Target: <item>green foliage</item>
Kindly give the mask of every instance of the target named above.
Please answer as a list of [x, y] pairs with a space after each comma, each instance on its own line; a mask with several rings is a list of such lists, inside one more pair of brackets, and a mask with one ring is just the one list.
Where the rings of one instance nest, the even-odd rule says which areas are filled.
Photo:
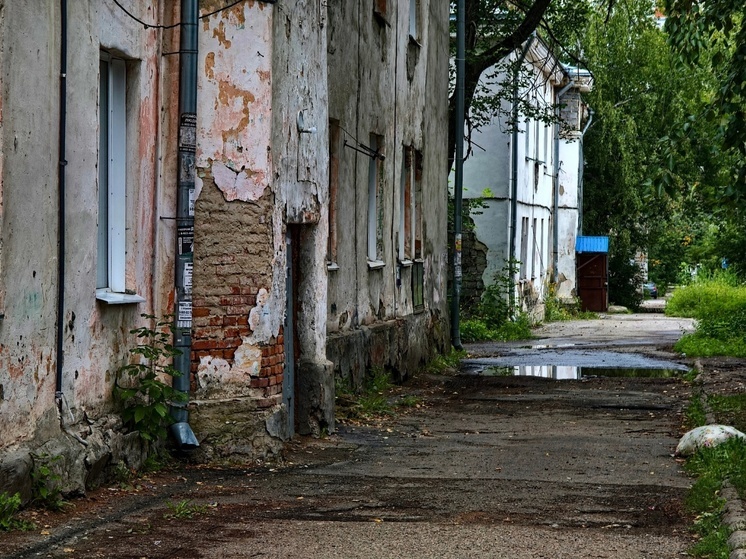
[[687, 508], [696, 515], [694, 529], [701, 538], [689, 552], [696, 557], [722, 557], [727, 559], [729, 551], [727, 544], [729, 530], [721, 522], [721, 518], [724, 501], [718, 495], [725, 481], [730, 480], [740, 491], [744, 481], [743, 465], [746, 460], [746, 442], [735, 438], [715, 447], [702, 448], [685, 463], [685, 471], [697, 478], [691, 489], [686, 501]]
[[375, 367], [367, 372], [363, 387], [356, 392], [352, 390], [348, 383], [341, 381], [336, 381], [336, 401], [338, 415], [345, 419], [357, 420], [392, 414], [392, 408], [386, 393], [394, 386], [390, 374], [384, 367]]
[[12, 496], [2, 491], [0, 494], [0, 531], [5, 532], [13, 530], [28, 530], [33, 529], [34, 525], [18, 518], [17, 514], [20, 509], [21, 503], [20, 494], [16, 493]]
[[730, 425], [743, 432], [746, 432], [746, 393], [738, 393], [729, 395], [720, 395], [714, 394], [709, 396], [707, 401], [710, 408], [717, 418], [719, 423]]
[[544, 318], [545, 322], [553, 322], [583, 319], [594, 319], [598, 318], [598, 313], [587, 311], [582, 311], [580, 302], [576, 297], [571, 303], [563, 302], [555, 295], [555, 286], [551, 284], [545, 302], [545, 314]]
[[[171, 364], [174, 357], [181, 353], [171, 344], [172, 334], [172, 323], [169, 316], [159, 320], [155, 316], [143, 314], [144, 319], [157, 321], [154, 329], [146, 326], [131, 330], [130, 333], [136, 334], [140, 342], [136, 347], [130, 349], [130, 353], [138, 362], [125, 365], [120, 368], [114, 393], [124, 406], [122, 416], [126, 424], [132, 429], [138, 431], [142, 440], [151, 441], [165, 439], [167, 435], [166, 427], [172, 423], [168, 407], [173, 403], [185, 402], [187, 395], [160, 379], [181, 375]], [[122, 377], [127, 378], [123, 383]]]
[[409, 407], [407, 408], [420, 407], [423, 403], [423, 399], [419, 397], [412, 395], [407, 395], [397, 400], [397, 406], [402, 407]]
[[32, 488], [32, 502], [47, 509], [57, 511], [63, 509], [66, 503], [62, 495], [61, 476], [58, 472], [59, 467], [57, 463], [62, 461], [62, 456], [53, 456], [47, 453], [37, 454], [30, 454], [32, 461], [32, 468], [30, 473]]
[[700, 396], [695, 396], [690, 401], [685, 411], [685, 422], [688, 429], [692, 429], [707, 424], [706, 416], [707, 414], [702, 400]]
[[430, 373], [440, 373], [447, 370], [453, 370], [458, 369], [461, 359], [466, 358], [466, 352], [462, 350], [460, 351], [452, 348], [448, 354], [439, 354], [426, 365], [425, 370]]
[[690, 285], [675, 290], [666, 307], [666, 314], [673, 316], [692, 317], [698, 319], [695, 333], [684, 336], [675, 346], [676, 350], [689, 356], [697, 356], [708, 357], [718, 355], [726, 355], [738, 357], [746, 357], [746, 286], [741, 285], [737, 276], [731, 272], [723, 271], [710, 275], [702, 274]]
[[530, 320], [526, 314], [520, 314], [515, 321], [507, 321], [503, 323], [497, 328], [491, 328], [482, 319], [478, 318], [465, 319], [460, 324], [460, 333], [462, 342], [495, 341], [499, 341], [503, 342], [530, 339], [532, 336]]
[[190, 519], [198, 515], [206, 513], [208, 509], [208, 505], [196, 505], [190, 500], [183, 500], [176, 503], [171, 502], [167, 502], [167, 506], [170, 512], [164, 515], [164, 518], [169, 519]]

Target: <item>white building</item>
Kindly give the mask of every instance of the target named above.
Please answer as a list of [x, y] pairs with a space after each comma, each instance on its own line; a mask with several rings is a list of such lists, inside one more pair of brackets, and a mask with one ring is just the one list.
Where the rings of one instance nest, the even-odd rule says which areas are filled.
[[[583, 126], [587, 124], [588, 111], [579, 94], [590, 90], [592, 80], [589, 73], [564, 67], [539, 37], [527, 40], [522, 49], [511, 55], [512, 61], [521, 60], [525, 69], [520, 78], [504, 73], [490, 85], [485, 82], [485, 88], [513, 87], [517, 98], [526, 100], [545, 115], [561, 116], [561, 123], [542, 120], [540, 115], [529, 116], [514, 113], [521, 104], [504, 101], [499, 115], [472, 134], [473, 151], [464, 163], [464, 198], [482, 198], [484, 206], [472, 210], [477, 246], [486, 246], [486, 268], [470, 272], [481, 273], [485, 286], [494, 283], [495, 275], [502, 272], [509, 261], [515, 262], [515, 280], [517, 301], [536, 321], [543, 318], [545, 300], [549, 284], [556, 283], [555, 292], [560, 298], [569, 299], [575, 295], [575, 241], [578, 231], [582, 168], [581, 161]], [[511, 127], [510, 120], [517, 122], [517, 126]]]

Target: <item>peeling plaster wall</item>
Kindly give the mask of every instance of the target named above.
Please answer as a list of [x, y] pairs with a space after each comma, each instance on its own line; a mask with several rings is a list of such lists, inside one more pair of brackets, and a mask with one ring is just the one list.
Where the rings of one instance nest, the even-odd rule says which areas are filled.
[[[374, 13], [372, 3], [363, 1], [332, 3], [328, 6], [329, 117], [339, 122], [340, 132], [337, 214], [337, 269], [330, 270], [327, 330], [331, 333], [327, 352], [342, 377], [359, 375], [354, 372], [375, 365], [386, 365], [403, 378], [447, 342], [447, 330], [436, 326], [446, 319], [447, 239], [447, 185], [443, 169], [446, 159], [446, 115], [448, 40], [448, 5], [424, 0], [419, 2], [417, 42], [409, 38], [409, 2], [389, 3], [386, 15]], [[422, 232], [425, 309], [414, 311], [412, 300], [412, 268], [398, 265], [398, 240], [401, 209], [399, 200], [404, 146], [411, 146], [422, 154]], [[382, 267], [371, 268], [368, 263], [368, 182], [370, 158], [343, 144], [370, 145], [370, 134], [382, 137], [383, 162], [379, 163], [381, 221], [379, 225]], [[393, 334], [396, 349], [390, 354], [373, 351], [373, 344], [359, 333], [367, 328], [397, 332], [411, 328], [412, 335], [404, 339]], [[353, 368], [343, 363], [358, 363]]]
[[[284, 267], [282, 230], [277, 221], [276, 195], [271, 186], [271, 174], [273, 7], [259, 2], [245, 2], [201, 20], [199, 34], [197, 138], [197, 165], [193, 294], [193, 368], [197, 399], [207, 401], [223, 398], [263, 399], [262, 408], [277, 406], [282, 375], [282, 362], [265, 363], [267, 347], [281, 345], [281, 331], [284, 309], [284, 288], [273, 276]], [[213, 8], [211, 2], [202, 2], [203, 12]]]
[[[281, 397], [285, 380], [284, 325], [286, 302], [286, 224], [302, 225], [299, 265], [301, 276], [295, 288], [299, 303], [297, 333], [300, 355], [297, 370], [297, 421], [301, 432], [333, 428], [333, 380], [325, 354], [326, 267], [325, 262], [328, 167], [326, 93], [325, 7], [316, 0], [267, 3], [246, 1], [201, 21], [200, 31], [197, 175], [195, 214], [193, 369], [197, 400], [193, 405], [194, 427], [208, 457], [241, 454], [256, 457], [275, 452], [292, 427]], [[240, 409], [242, 427], [227, 435], [224, 427]], [[300, 133], [297, 112], [303, 111], [305, 126], [316, 132]], [[204, 1], [202, 11], [214, 9], [213, 2]]]
[[[30, 451], [60, 456], [61, 481], [64, 492], [80, 492], [106, 478], [106, 470], [121, 459], [130, 466], [139, 466], [146, 454], [137, 434], [122, 435], [122, 422], [112, 414], [112, 392], [117, 369], [129, 360], [128, 350], [138, 343], [130, 330], [144, 323], [139, 313], [162, 314], [167, 311], [154, 296], [161, 284], [156, 246], [160, 212], [156, 195], [159, 188], [161, 32], [138, 25], [112, 3], [68, 0], [68, 41], [66, 163], [66, 264], [64, 316], [59, 318], [63, 334], [63, 414], [55, 406], [56, 355], [58, 258], [58, 148], [60, 61], [60, 14], [58, 4], [37, 1], [0, 3], [0, 215], [0, 293], [7, 293], [0, 321], [0, 487], [20, 491], [24, 500], [30, 496]], [[102, 49], [127, 60], [126, 224], [126, 289], [147, 299], [141, 304], [111, 305], [96, 300], [99, 138], [99, 65]], [[139, 19], [162, 22], [161, 3], [135, 0], [127, 6]]]
[[[63, 390], [65, 397], [65, 424], [74, 424], [85, 416], [93, 420], [110, 410], [114, 373], [125, 361], [135, 338], [128, 331], [140, 323], [139, 312], [152, 311], [154, 204], [158, 127], [158, 34], [135, 23], [113, 5], [75, 0], [68, 2], [69, 30], [67, 89], [67, 212]], [[0, 324], [0, 448], [17, 443], [44, 440], [60, 434], [54, 399], [57, 265], [57, 215], [59, 91], [59, 7], [43, 2], [8, 3], [0, 11], [3, 32], [0, 36], [3, 162], [2, 167], [2, 287], [7, 293], [5, 315]], [[149, 299], [144, 305], [107, 306], [95, 300], [98, 205], [98, 77], [101, 47], [131, 60], [128, 64], [127, 217], [128, 236], [126, 269], [127, 287]], [[146, 20], [159, 19], [158, 8], [143, 0], [131, 3], [134, 13]]]

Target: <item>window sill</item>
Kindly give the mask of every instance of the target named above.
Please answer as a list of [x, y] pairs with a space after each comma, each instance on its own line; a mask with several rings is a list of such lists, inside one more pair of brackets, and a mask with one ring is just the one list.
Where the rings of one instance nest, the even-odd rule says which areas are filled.
[[113, 292], [107, 289], [96, 289], [96, 299], [105, 302], [110, 305], [129, 304], [136, 304], [147, 301], [146, 299], [138, 295], [134, 294]]
[[402, 267], [410, 267], [415, 263], [410, 259], [399, 260], [399, 266]]
[[340, 269], [339, 265], [335, 262], [327, 262], [327, 270], [330, 271], [337, 271]]
[[367, 264], [370, 271], [371, 270], [376, 270], [384, 268], [386, 264], [384, 261], [376, 260], [368, 260]]
[[422, 47], [421, 42], [415, 37], [410, 34], [409, 37], [409, 44], [417, 47], [420, 48]]

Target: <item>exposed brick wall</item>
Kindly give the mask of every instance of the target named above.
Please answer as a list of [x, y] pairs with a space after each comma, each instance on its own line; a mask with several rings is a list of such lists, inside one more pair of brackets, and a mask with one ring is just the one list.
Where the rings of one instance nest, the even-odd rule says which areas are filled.
[[[210, 177], [203, 178], [203, 188], [195, 208], [195, 226], [193, 298], [192, 373], [196, 372], [202, 357], [222, 358], [233, 367], [236, 351], [251, 332], [248, 321], [249, 314], [256, 304], [257, 295], [261, 289], [270, 289], [272, 282], [273, 243], [272, 238], [272, 195], [268, 193], [256, 203], [236, 201], [227, 202]], [[252, 377], [250, 385], [260, 407], [266, 407], [279, 403], [281, 397], [284, 356], [282, 334], [261, 346], [261, 365], [258, 377]]]

